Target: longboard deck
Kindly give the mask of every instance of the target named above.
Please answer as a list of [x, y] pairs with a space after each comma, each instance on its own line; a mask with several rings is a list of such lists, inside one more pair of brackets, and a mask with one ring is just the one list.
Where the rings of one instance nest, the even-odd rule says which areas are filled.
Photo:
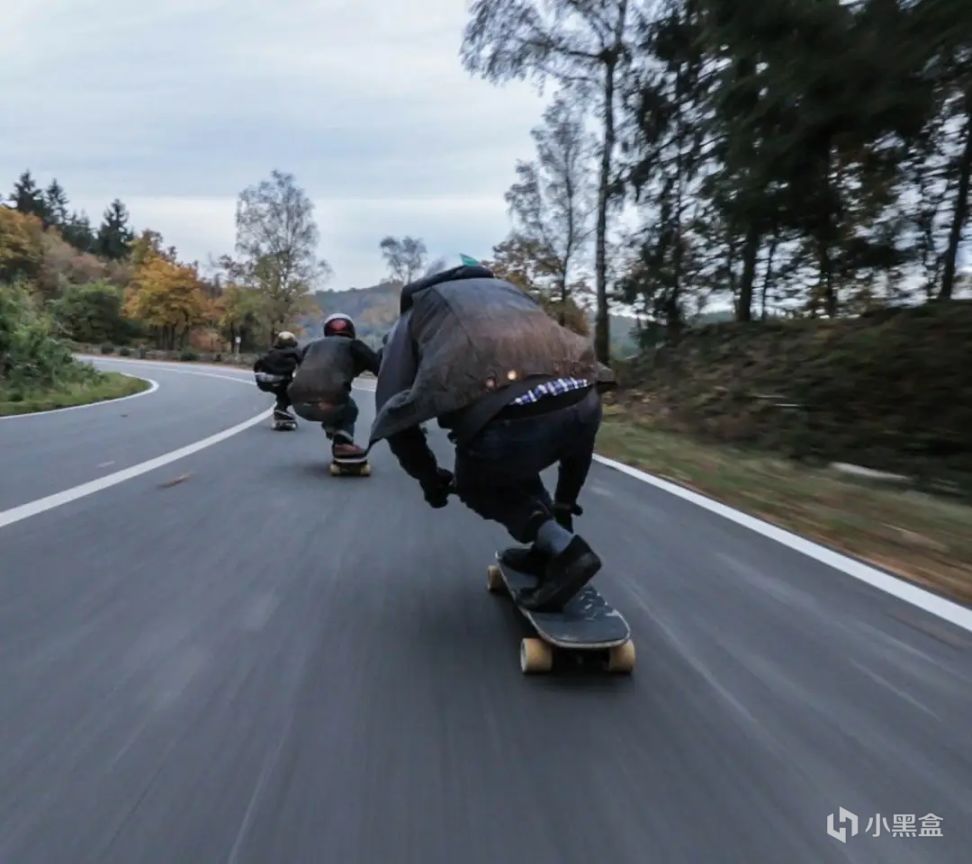
[[370, 464], [366, 460], [354, 461], [341, 461], [333, 460], [330, 464], [330, 472], [332, 476], [370, 476], [371, 472]]
[[606, 601], [592, 584], [585, 585], [559, 612], [536, 612], [522, 607], [516, 601], [519, 590], [527, 590], [537, 585], [535, 577], [517, 571], [503, 563], [497, 552], [496, 565], [518, 610], [525, 616], [540, 636], [546, 641], [558, 647], [576, 650], [600, 650], [620, 645], [630, 640], [630, 629], [624, 617]]

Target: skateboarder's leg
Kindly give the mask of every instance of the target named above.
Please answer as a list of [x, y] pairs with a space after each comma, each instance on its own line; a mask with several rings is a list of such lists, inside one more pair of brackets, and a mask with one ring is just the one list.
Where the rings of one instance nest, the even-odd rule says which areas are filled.
[[583, 539], [574, 534], [555, 520], [550, 498], [538, 473], [561, 458], [563, 442], [566, 438], [568, 416], [560, 410], [511, 422], [492, 422], [470, 441], [457, 447], [455, 468], [457, 493], [464, 503], [483, 517], [503, 524], [517, 542], [533, 544], [529, 549], [511, 551], [504, 559], [514, 567], [541, 576], [542, 581], [532, 596], [520, 598], [522, 603], [538, 609], [560, 607], [598, 571], [601, 562]]
[[572, 416], [568, 422], [571, 427], [562, 441], [558, 471], [558, 479], [554, 499], [554, 512], [559, 522], [569, 530], [573, 530], [572, 515], [581, 513], [576, 503], [586, 479], [593, 459], [595, 440], [602, 416], [601, 402], [597, 393], [593, 390], [584, 400], [568, 409]]
[[335, 459], [358, 460], [365, 456], [366, 451], [359, 447], [354, 442], [355, 425], [359, 412], [358, 407], [351, 397], [347, 402], [336, 410], [322, 425], [329, 438], [333, 440], [332, 455]]
[[[456, 455], [455, 470], [456, 493], [465, 505], [485, 519], [498, 522], [506, 527], [512, 537], [521, 543], [530, 543], [536, 540], [538, 526], [552, 517], [552, 501], [538, 474], [520, 479], [501, 476], [503, 465], [495, 466], [488, 462], [470, 458], [459, 450]], [[495, 467], [501, 468], [500, 474], [490, 469]]]
[[288, 414], [291, 403], [287, 390], [287, 384], [277, 386], [273, 391], [276, 398], [274, 409], [276, 413], [284, 414]]

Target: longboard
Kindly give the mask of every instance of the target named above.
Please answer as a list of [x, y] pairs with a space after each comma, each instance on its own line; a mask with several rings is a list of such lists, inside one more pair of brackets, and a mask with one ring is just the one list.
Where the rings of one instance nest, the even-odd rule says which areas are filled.
[[630, 673], [635, 665], [635, 649], [627, 622], [619, 612], [610, 606], [594, 586], [588, 582], [559, 612], [537, 612], [523, 607], [517, 601], [518, 592], [536, 587], [536, 577], [515, 570], [502, 562], [501, 553], [496, 552], [496, 562], [487, 569], [487, 589], [494, 594], [505, 589], [518, 609], [530, 623], [540, 638], [525, 638], [521, 641], [520, 658], [521, 671], [526, 674], [548, 672], [552, 669], [555, 649], [572, 652], [599, 652], [605, 657], [608, 671]]
[[370, 465], [366, 460], [353, 461], [341, 460], [333, 460], [330, 464], [330, 474], [333, 476], [370, 476], [371, 472]]
[[293, 418], [287, 419], [274, 416], [272, 423], [273, 430], [278, 431], [294, 431], [297, 427], [297, 423]]

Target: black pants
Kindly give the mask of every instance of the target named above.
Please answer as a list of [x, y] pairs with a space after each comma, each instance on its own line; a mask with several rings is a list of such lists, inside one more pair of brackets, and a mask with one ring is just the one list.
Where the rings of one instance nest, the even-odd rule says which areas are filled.
[[558, 478], [555, 495], [557, 502], [574, 505], [589, 472], [602, 412], [599, 394], [593, 388], [581, 401], [549, 412], [516, 419], [495, 418], [470, 440], [457, 446], [455, 468], [456, 492], [465, 504], [484, 518], [502, 523], [516, 540], [523, 543], [532, 542], [541, 523], [551, 515], [551, 498], [540, 477], [540, 471], [557, 464]]
[[276, 398], [276, 402], [274, 407], [274, 411], [286, 413], [292, 404], [288, 394], [289, 381], [287, 384], [279, 385], [272, 390]]

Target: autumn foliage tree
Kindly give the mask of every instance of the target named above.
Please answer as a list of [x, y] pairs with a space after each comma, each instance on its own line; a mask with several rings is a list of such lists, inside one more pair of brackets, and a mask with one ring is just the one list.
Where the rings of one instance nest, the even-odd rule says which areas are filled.
[[23, 213], [11, 208], [0, 207], [0, 283], [32, 278], [37, 272], [41, 264], [43, 251], [42, 246], [43, 229], [40, 219], [36, 216]]
[[155, 253], [146, 256], [136, 271], [124, 308], [127, 315], [142, 322], [154, 332], [159, 348], [170, 350], [184, 346], [193, 327], [204, 322], [211, 311], [195, 267], [178, 263]]

